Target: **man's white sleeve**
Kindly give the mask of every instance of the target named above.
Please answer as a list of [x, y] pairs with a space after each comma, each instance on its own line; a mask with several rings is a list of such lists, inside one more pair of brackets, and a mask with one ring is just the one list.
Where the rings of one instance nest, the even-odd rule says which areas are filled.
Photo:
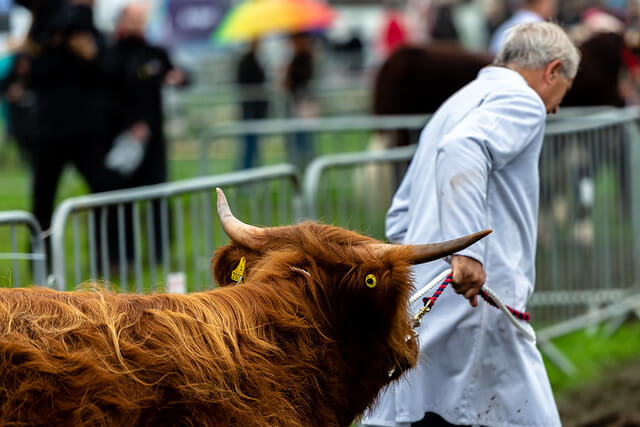
[[[491, 173], [500, 170], [524, 150], [543, 125], [546, 117], [543, 103], [529, 92], [514, 93], [513, 91], [504, 90], [496, 94], [489, 95], [477, 109], [473, 111], [439, 142], [436, 157], [436, 179], [440, 226], [444, 240], [452, 239], [488, 228], [499, 227], [499, 224], [492, 224], [488, 214], [488, 180]], [[484, 263], [486, 239], [484, 239], [457, 254], [465, 255]]]

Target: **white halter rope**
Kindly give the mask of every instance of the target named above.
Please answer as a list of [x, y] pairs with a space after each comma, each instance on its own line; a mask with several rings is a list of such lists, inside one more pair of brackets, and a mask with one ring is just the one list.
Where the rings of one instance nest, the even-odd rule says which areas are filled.
[[[511, 312], [508, 307], [504, 305], [495, 293], [495, 292], [485, 285], [483, 285], [481, 289], [491, 298], [497, 307], [499, 309], [508, 317], [511, 322], [520, 332], [524, 334], [526, 338], [535, 343], [536, 341], [536, 337], [533, 331], [523, 326], [522, 321], [519, 321]], [[441, 283], [452, 271], [451, 269], [447, 269], [414, 294], [409, 301], [410, 305], [415, 303], [437, 285]], [[420, 317], [420, 311], [416, 316], [416, 317]]]

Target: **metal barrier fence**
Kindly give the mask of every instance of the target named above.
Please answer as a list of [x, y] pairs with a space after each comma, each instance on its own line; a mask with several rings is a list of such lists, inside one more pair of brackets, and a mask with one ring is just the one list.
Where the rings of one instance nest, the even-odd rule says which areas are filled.
[[[640, 114], [634, 109], [589, 115], [588, 119], [577, 116], [549, 122], [540, 161], [541, 193], [538, 243], [536, 291], [531, 299], [530, 306], [537, 326], [556, 324], [626, 297], [639, 290], [640, 264], [633, 261], [640, 256], [640, 241], [633, 237], [640, 235], [640, 157], [637, 124]], [[332, 155], [317, 159], [309, 166], [304, 183], [306, 204], [310, 207], [309, 215], [325, 222], [358, 230], [374, 237], [384, 239], [384, 215], [406, 166], [413, 155], [413, 147], [375, 152]]]
[[[224, 121], [235, 121], [241, 119], [241, 103], [249, 101], [264, 101], [268, 103], [269, 118], [284, 118], [288, 117], [287, 108], [287, 95], [282, 89], [271, 84], [259, 85], [233, 85], [204, 86], [197, 86], [192, 89], [170, 89], [166, 90], [168, 108], [194, 112], [198, 110], [206, 110], [209, 120], [201, 123], [210, 123], [213, 117], [217, 122]], [[331, 116], [339, 114], [362, 114], [370, 108], [371, 87], [359, 81], [329, 82], [316, 82], [310, 94], [311, 98], [317, 106], [319, 115], [324, 116]]]
[[308, 216], [326, 223], [343, 226], [382, 240], [385, 240], [384, 229], [385, 215], [393, 196], [416, 149], [416, 145], [376, 151], [339, 154], [321, 157], [312, 162], [306, 172], [304, 182], [304, 196]]
[[301, 193], [296, 171], [290, 164], [252, 170], [128, 190], [84, 196], [66, 200], [55, 210], [51, 232], [53, 271], [51, 283], [58, 289], [68, 289], [70, 276], [74, 278], [73, 286], [87, 280], [93, 281], [100, 279], [123, 291], [143, 292], [166, 284], [170, 291], [184, 292], [201, 289], [212, 284], [209, 265], [214, 249], [226, 243], [228, 239], [219, 226], [215, 212], [215, 187], [223, 188], [237, 215], [248, 222], [258, 225], [290, 224], [301, 216]]
[[635, 261], [640, 255], [640, 242], [635, 238], [640, 230], [640, 180], [640, 137], [638, 133], [638, 109], [619, 110], [614, 114], [606, 113], [590, 116], [588, 120], [581, 119], [550, 123], [547, 129], [547, 141], [542, 153], [540, 165], [541, 189], [537, 262], [537, 283], [532, 303], [541, 318], [555, 321], [570, 319], [627, 297], [631, 293], [639, 291], [640, 265]]
[[[242, 120], [242, 103], [248, 101], [268, 101], [267, 116], [271, 119], [284, 119], [290, 116], [288, 109], [288, 98], [282, 90], [272, 85], [256, 86], [225, 85], [212, 87], [198, 85], [190, 89], [179, 89], [169, 88], [165, 90], [164, 102], [166, 113], [166, 128], [171, 137], [182, 141], [194, 139], [213, 123], [217, 125], [237, 122]], [[366, 114], [371, 104], [371, 90], [368, 84], [363, 86], [362, 82], [345, 81], [340, 83], [318, 82], [318, 86], [311, 94], [316, 109], [315, 114], [321, 117], [331, 117], [347, 115]]]
[[257, 135], [260, 139], [259, 144], [263, 162], [267, 164], [287, 161], [297, 164], [303, 168], [305, 164], [290, 150], [297, 135], [309, 135], [311, 152], [301, 155], [310, 158], [333, 153], [364, 151], [368, 149], [376, 132], [383, 131], [394, 131], [412, 133], [411, 139], [415, 141], [419, 132], [428, 121], [429, 115], [407, 116], [353, 116], [328, 118], [263, 120], [247, 121], [225, 125], [215, 126], [204, 131], [200, 138], [199, 171], [202, 176], [214, 171], [218, 172], [231, 170], [237, 165], [243, 143], [242, 139], [245, 134]]
[[[391, 145], [399, 143], [406, 145], [416, 142], [420, 131], [428, 121], [430, 114], [396, 116], [356, 116], [322, 117], [304, 120], [298, 119], [275, 119], [244, 121], [213, 126], [205, 129], [200, 135], [198, 161], [200, 175], [227, 172], [238, 168], [244, 147], [243, 137], [248, 134], [257, 136], [258, 150], [263, 164], [276, 164], [284, 162], [301, 163], [301, 170], [308, 159], [295, 159], [296, 152], [291, 147], [299, 135], [307, 134], [310, 141], [309, 159], [329, 154], [364, 151], [377, 147], [384, 143], [376, 137], [379, 132], [384, 131], [392, 138], [396, 139]], [[617, 110], [610, 107], [580, 107], [578, 108], [563, 108], [560, 113], [549, 118], [550, 122], [561, 121], [590, 114]]]
[[[0, 213], [1, 244], [5, 249], [0, 249], [0, 265], [8, 263], [7, 276], [0, 274], [0, 280], [4, 285], [19, 286], [34, 284], [46, 285], [46, 254], [40, 226], [33, 216], [29, 213], [21, 211], [6, 211]], [[31, 248], [26, 252], [18, 249], [26, 244]], [[32, 263], [29, 269], [28, 263]]]

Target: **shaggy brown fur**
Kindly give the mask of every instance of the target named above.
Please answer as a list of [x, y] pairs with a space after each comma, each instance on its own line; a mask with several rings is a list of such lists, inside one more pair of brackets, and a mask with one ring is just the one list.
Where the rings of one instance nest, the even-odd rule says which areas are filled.
[[[370, 250], [370, 244], [380, 242], [358, 234], [331, 226], [311, 223], [301, 225], [266, 229], [266, 235], [258, 244], [258, 250], [250, 250], [233, 242], [215, 253], [213, 267], [215, 278], [220, 286], [234, 285], [234, 288], [257, 286], [273, 288], [282, 298], [295, 294], [298, 302], [304, 306], [294, 308], [297, 317], [305, 319], [311, 329], [305, 335], [314, 342], [303, 357], [311, 361], [316, 370], [307, 372], [315, 378], [313, 383], [294, 386], [302, 399], [292, 404], [300, 414], [300, 423], [304, 425], [347, 425], [369, 405], [373, 402], [380, 389], [390, 382], [389, 371], [396, 367], [396, 376], [416, 363], [417, 347], [413, 334], [407, 308], [407, 301], [412, 288], [408, 259], [410, 249], [403, 247], [378, 259]], [[245, 284], [235, 285], [230, 275], [243, 255], [246, 260]], [[366, 286], [365, 281], [368, 274], [374, 274], [378, 285], [373, 289]], [[281, 371], [282, 378], [286, 378], [289, 371]], [[297, 349], [302, 342], [292, 345]]]
[[[247, 268], [243, 283], [188, 295], [137, 295], [115, 294], [105, 291], [63, 293], [39, 288], [0, 290], [0, 425], [125, 425], [346, 426], [374, 400], [379, 390], [391, 381], [388, 373], [394, 366], [399, 373], [416, 363], [417, 349], [407, 311], [407, 301], [411, 286], [407, 247], [402, 247], [381, 257], [371, 251], [370, 244], [378, 241], [331, 226], [310, 223], [267, 230], [258, 247], [250, 250], [234, 242], [216, 252], [213, 271], [220, 285], [229, 285], [231, 273], [243, 255], [247, 258]], [[365, 285], [365, 277], [374, 273], [378, 284], [374, 289]]]

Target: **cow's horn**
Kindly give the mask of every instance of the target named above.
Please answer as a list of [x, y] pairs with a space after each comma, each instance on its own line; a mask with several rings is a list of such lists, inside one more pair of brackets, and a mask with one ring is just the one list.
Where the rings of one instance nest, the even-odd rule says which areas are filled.
[[471, 245], [491, 233], [493, 230], [485, 230], [483, 231], [472, 234], [456, 239], [439, 243], [431, 244], [426, 244], [410, 245], [414, 248], [413, 255], [410, 260], [410, 264], [420, 264], [435, 260], [455, 253]]
[[239, 220], [232, 214], [225, 196], [223, 192], [220, 188], [216, 188], [217, 194], [217, 208], [222, 227], [229, 238], [234, 241], [248, 247], [255, 247], [255, 238], [261, 236], [265, 231], [261, 228], [246, 224]]

